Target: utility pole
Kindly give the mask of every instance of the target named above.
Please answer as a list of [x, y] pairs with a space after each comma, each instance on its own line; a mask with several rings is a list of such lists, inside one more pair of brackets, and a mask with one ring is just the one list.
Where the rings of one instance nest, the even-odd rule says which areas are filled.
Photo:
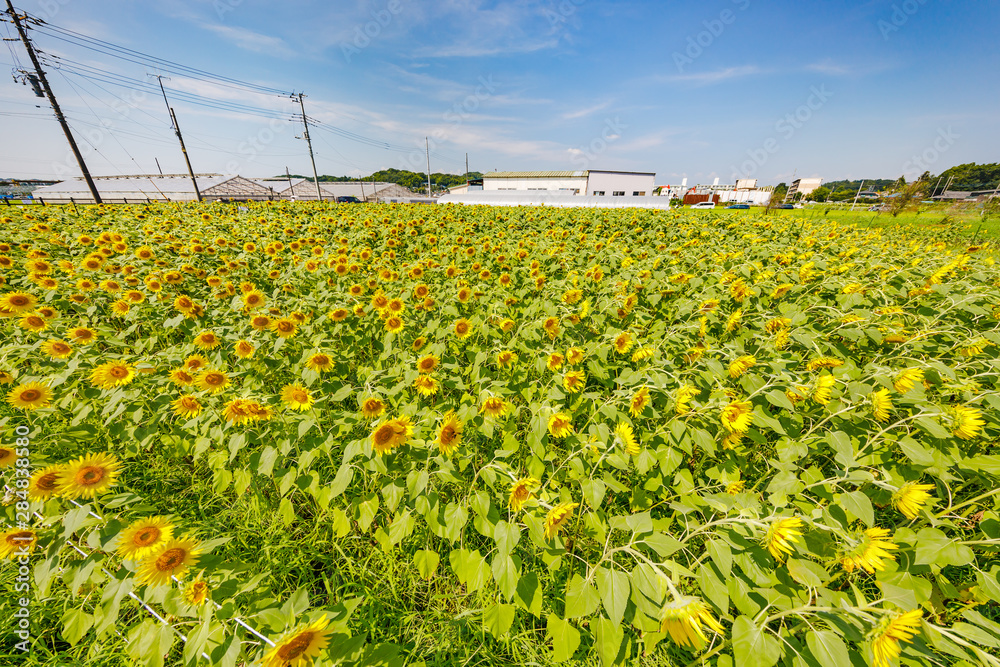
[[468, 187], [470, 184], [469, 174], [469, 170], [468, 153], [466, 153], [465, 158], [466, 158], [465, 163], [466, 161], [466, 178], [467, 190], [468, 192]]
[[932, 191], [931, 196], [931, 200], [935, 196], [937, 192], [937, 188], [940, 183], [942, 177], [939, 176], [939, 177]]
[[292, 181], [288, 167], [286, 165], [286, 177], [288, 181], [289, 187], [289, 197], [290, 201], [294, 201], [294, 191]]
[[158, 160], [159, 159], [154, 157], [158, 170], [159, 173], [162, 177], [163, 173], [163, 172]]
[[[300, 92], [297, 96], [300, 106], [304, 125], [304, 138], [307, 143], [313, 171], [317, 197], [318, 201], [322, 201], [322, 194], [319, 183], [318, 176], [309, 130], [308, 120], [304, 108], [304, 94]], [[293, 99], [296, 97], [294, 94]]]
[[158, 80], [167, 109], [172, 122], [172, 126], [179, 141], [180, 145], [196, 195], [197, 201], [202, 201], [202, 198], [182, 135], [176, 117], [174, 110], [170, 107], [162, 81], [164, 77], [160, 75], [154, 75]]
[[52, 90], [39, 63], [36, 54], [25, 29], [10, 0], [7, 0], [8, 13], [12, 19], [31, 60], [43, 89], [50, 102], [54, 113], [64, 132], [90, 191], [95, 203], [100, 204], [102, 200], [75, 140]]
[[857, 194], [852, 205], [851, 211], [853, 211], [863, 189], [864, 184], [865, 180], [862, 180]]
[[430, 197], [431, 195], [431, 177], [429, 157], [429, 141], [427, 137], [425, 137], [425, 147], [427, 159], [427, 196]]

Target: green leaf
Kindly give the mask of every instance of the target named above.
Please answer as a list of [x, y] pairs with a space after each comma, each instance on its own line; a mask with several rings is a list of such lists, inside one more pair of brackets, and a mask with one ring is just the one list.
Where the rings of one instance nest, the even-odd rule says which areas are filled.
[[595, 572], [595, 578], [598, 590], [609, 618], [616, 625], [621, 623], [628, 602], [630, 591], [630, 585], [628, 575], [623, 572], [602, 567], [598, 567]]
[[506, 555], [512, 553], [520, 538], [520, 527], [516, 524], [511, 524], [501, 520], [496, 526], [494, 530], [494, 538], [497, 543], [497, 547], [500, 553]]
[[915, 564], [932, 564], [942, 566], [952, 565], [960, 567], [972, 563], [975, 559], [973, 551], [967, 546], [958, 543], [955, 539], [947, 537], [942, 531], [934, 528], [927, 527], [920, 530], [917, 534]]
[[508, 633], [513, 622], [516, 610], [515, 606], [510, 604], [497, 603], [485, 609], [483, 617], [483, 625], [497, 640]]
[[874, 524], [874, 511], [869, 497], [861, 491], [855, 491], [853, 492], [841, 494], [839, 500], [844, 509], [865, 523], [869, 528]]
[[742, 667], [771, 667], [779, 661], [783, 653], [781, 643], [774, 637], [765, 634], [765, 629], [757, 627], [749, 617], [740, 615], [735, 621], [732, 630], [732, 640], [735, 662]]
[[732, 554], [730, 546], [721, 540], [710, 540], [706, 545], [707, 550], [719, 571], [724, 577], [730, 575], [732, 564]]
[[932, 591], [932, 586], [931, 582], [922, 577], [914, 575], [905, 570], [890, 571], [884, 570], [876, 573], [876, 581], [881, 588], [884, 599], [902, 609], [912, 609], [930, 598]]
[[524, 608], [535, 616], [540, 618], [543, 598], [541, 585], [540, 587], [537, 574], [530, 572], [519, 580], [516, 592], [516, 600], [521, 603]]
[[837, 431], [828, 435], [827, 439], [836, 454], [834, 459], [846, 469], [851, 468], [855, 466], [855, 451], [850, 437], [845, 433], [841, 431]]
[[813, 655], [823, 667], [850, 667], [851, 663], [847, 647], [836, 633], [828, 630], [809, 631], [806, 636], [806, 642]]
[[432, 550], [419, 550], [414, 556], [414, 562], [422, 578], [428, 580], [434, 577], [440, 560], [439, 554]]
[[500, 590], [508, 600], [513, 599], [515, 595], [520, 574], [514, 561], [509, 555], [501, 554], [497, 554], [494, 558], [491, 566], [493, 577], [497, 584]]
[[766, 396], [767, 400], [773, 405], [782, 408], [791, 412], [795, 411], [794, 405], [788, 398], [785, 393], [779, 390], [771, 390]]
[[595, 645], [602, 664], [605, 667], [618, 664], [624, 638], [624, 630], [621, 625], [602, 617], [597, 620], [595, 636]]
[[919, 417], [913, 421], [934, 438], [947, 440], [952, 438], [952, 434], [933, 418], [927, 417]]
[[547, 633], [552, 638], [553, 646], [552, 660], [557, 663], [566, 661], [572, 658], [580, 644], [580, 632], [570, 623], [561, 619], [554, 615], [548, 615], [547, 620]]
[[655, 532], [650, 535], [645, 536], [642, 541], [658, 553], [662, 558], [666, 558], [683, 548], [684, 544], [672, 537], [660, 532]]
[[796, 581], [801, 584], [813, 588], [819, 588], [830, 578], [829, 573], [821, 566], [814, 562], [800, 559], [790, 558], [787, 563], [788, 574]]
[[601, 603], [600, 597], [594, 587], [578, 574], [574, 574], [566, 593], [565, 608], [565, 614], [566, 619], [576, 618], [588, 616], [594, 612]]
[[75, 645], [89, 630], [94, 623], [94, 617], [81, 609], [71, 608], [64, 615], [62, 619], [63, 628], [62, 635], [71, 645]]

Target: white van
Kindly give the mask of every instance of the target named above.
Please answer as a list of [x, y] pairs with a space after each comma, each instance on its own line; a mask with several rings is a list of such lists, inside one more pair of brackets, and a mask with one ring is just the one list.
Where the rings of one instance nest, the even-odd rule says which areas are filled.
[[717, 205], [713, 202], [709, 201], [705, 201], [694, 204], [689, 208], [694, 209], [714, 209]]

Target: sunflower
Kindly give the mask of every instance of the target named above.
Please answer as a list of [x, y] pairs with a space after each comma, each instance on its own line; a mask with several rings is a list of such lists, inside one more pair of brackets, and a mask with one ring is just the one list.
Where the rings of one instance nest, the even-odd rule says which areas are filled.
[[725, 327], [726, 332], [729, 333], [739, 328], [742, 322], [742, 309], [736, 309], [728, 318]]
[[38, 302], [37, 297], [31, 294], [22, 292], [14, 292], [4, 295], [0, 300], [0, 308], [16, 315], [27, 312], [32, 311]]
[[886, 422], [889, 418], [890, 413], [893, 407], [889, 389], [884, 389], [874, 392], [869, 396], [872, 406], [872, 414], [874, 419], [878, 422]]
[[195, 564], [197, 556], [203, 551], [197, 541], [187, 535], [182, 537], [168, 540], [160, 548], [146, 556], [139, 564], [136, 571], [136, 583], [157, 586], [165, 585], [171, 582], [172, 577], [182, 578], [187, 569]]
[[749, 355], [745, 355], [734, 360], [729, 367], [729, 375], [733, 378], [738, 378], [755, 365], [756, 365], [757, 361], [755, 357]]
[[332, 370], [334, 365], [330, 356], [322, 353], [317, 353], [312, 355], [311, 355], [306, 364], [309, 369], [320, 374]]
[[247, 423], [252, 420], [252, 415], [250, 411], [250, 401], [242, 398], [236, 398], [227, 402], [223, 409], [223, 416], [226, 421], [238, 425], [242, 425]]
[[461, 443], [464, 425], [457, 417], [454, 411], [450, 411], [444, 415], [441, 425], [440, 424], [436, 441], [439, 447], [440, 452], [445, 456], [449, 456], [455, 452]]
[[134, 367], [126, 363], [116, 361], [112, 361], [99, 365], [91, 371], [90, 382], [95, 386], [104, 389], [110, 389], [131, 383], [135, 379], [136, 372]]
[[189, 371], [193, 372], [201, 370], [207, 367], [210, 362], [206, 356], [199, 354], [193, 354], [186, 358], [184, 364], [184, 368]]
[[377, 397], [366, 397], [361, 404], [362, 413], [365, 418], [371, 419], [379, 417], [385, 412], [386, 406], [383, 400]]
[[50, 340], [42, 344], [40, 349], [43, 353], [47, 354], [54, 359], [66, 359], [73, 354], [73, 347], [67, 342], [60, 340]]
[[701, 599], [686, 596], [676, 599], [665, 605], [660, 614], [660, 632], [669, 635], [673, 642], [682, 647], [688, 647], [699, 651], [707, 640], [704, 628], [721, 634], [724, 630], [712, 614], [707, 604]]
[[35, 382], [28, 382], [18, 386], [7, 393], [7, 401], [12, 407], [19, 408], [26, 410], [33, 410], [48, 407], [51, 401], [53, 395], [51, 389], [43, 383]]
[[638, 417], [650, 403], [649, 390], [645, 387], [641, 387], [632, 397], [630, 403], [629, 411], [632, 417]]
[[329, 317], [332, 321], [336, 322], [340, 322], [348, 318], [351, 312], [348, 309], [344, 308], [339, 308], [330, 312]]
[[791, 544], [798, 541], [798, 537], [802, 535], [800, 531], [803, 525], [801, 519], [793, 517], [777, 519], [771, 523], [763, 542], [771, 554], [777, 561], [784, 561], [785, 554], [791, 554], [793, 550]]
[[721, 423], [729, 432], [741, 434], [746, 433], [753, 421], [754, 416], [752, 412], [752, 405], [748, 402], [744, 402], [734, 401], [724, 409], [721, 415]]
[[503, 350], [498, 353], [496, 358], [498, 367], [502, 369], [508, 369], [514, 366], [518, 360], [518, 355], [511, 351], [507, 350]]
[[271, 319], [265, 315], [258, 315], [251, 318], [251, 327], [257, 331], [264, 331], [270, 328], [271, 324]]
[[309, 667], [315, 658], [319, 657], [327, 646], [329, 641], [328, 636], [331, 631], [327, 629], [328, 620], [323, 618], [305, 626], [300, 626], [285, 634], [266, 652], [261, 660], [261, 667]]
[[246, 310], [249, 311], [259, 308], [265, 305], [266, 301], [264, 294], [257, 290], [252, 290], [252, 291], [245, 293], [242, 298], [242, 302]]
[[548, 430], [551, 436], [559, 439], [564, 438], [573, 433], [572, 420], [570, 416], [558, 411], [549, 417], [548, 424]]
[[892, 506], [902, 513], [907, 519], [912, 520], [916, 519], [919, 515], [919, 510], [924, 507], [931, 496], [928, 492], [936, 487], [932, 484], [922, 484], [915, 482], [907, 482], [892, 495]]
[[392, 333], [397, 333], [403, 330], [404, 326], [403, 320], [399, 316], [393, 315], [386, 319], [384, 325], [386, 330]]
[[0, 446], [0, 469], [11, 467], [15, 465], [17, 459], [16, 450], [10, 447]]
[[93, 343], [97, 337], [97, 333], [92, 329], [85, 327], [77, 327], [69, 330], [69, 335], [77, 344], [85, 345]]
[[171, 402], [175, 415], [187, 419], [195, 417], [202, 412], [202, 407], [195, 397], [191, 396], [182, 396]]
[[577, 347], [570, 347], [566, 353], [566, 360], [572, 365], [579, 365], [585, 358], [584, 351]]
[[71, 499], [80, 498], [93, 498], [100, 493], [115, 485], [116, 479], [122, 465], [114, 455], [104, 453], [98, 454], [88, 454], [68, 463], [59, 476], [59, 483], [57, 489], [57, 494]]
[[413, 384], [414, 387], [421, 396], [428, 397], [438, 392], [439, 388], [439, 384], [433, 376], [429, 375], [418, 375]]
[[199, 577], [190, 583], [185, 589], [184, 594], [184, 598], [187, 603], [193, 606], [200, 606], [208, 598], [209, 588], [208, 584]]
[[560, 322], [559, 318], [554, 316], [546, 319], [543, 324], [543, 328], [551, 339], [555, 339], [559, 334], [561, 330]]
[[860, 567], [870, 573], [886, 569], [883, 560], [896, 560], [890, 552], [899, 548], [892, 542], [889, 530], [877, 527], [868, 529], [856, 537], [850, 546], [840, 558], [841, 565], [845, 571], [849, 573]]
[[561, 368], [564, 362], [564, 356], [558, 352], [554, 352], [549, 354], [546, 360], [546, 365], [549, 370], [554, 372]]
[[636, 440], [633, 429], [628, 423], [621, 422], [614, 428], [615, 442], [618, 446], [622, 447], [627, 455], [634, 456], [639, 454], [641, 450], [641, 446]]
[[27, 555], [34, 549], [38, 542], [38, 538], [37, 534], [34, 530], [26, 528], [12, 528], [0, 534], [0, 558], [13, 558]]
[[966, 406], [957, 406], [952, 409], [954, 415], [952, 425], [952, 431], [954, 436], [964, 440], [975, 438], [980, 432], [984, 424], [981, 413], [978, 409]]
[[893, 382], [893, 386], [898, 393], [905, 394], [911, 390], [917, 383], [923, 382], [924, 376], [923, 370], [919, 368], [909, 368], [901, 371]]
[[398, 448], [412, 435], [413, 429], [408, 417], [404, 416], [396, 419], [386, 421], [376, 427], [371, 434], [373, 448], [379, 455], [384, 454]]
[[675, 404], [675, 411], [677, 415], [684, 415], [690, 411], [690, 401], [700, 393], [698, 389], [688, 385], [684, 385], [678, 389]]
[[[52, 465], [37, 471], [33, 473], [29, 481], [28, 489], [27, 493], [29, 500], [39, 501], [43, 501], [47, 500], [55, 495], [62, 475], [65, 469], [65, 465]], [[0, 467], [3, 467], [3, 462], [0, 458]]]
[[230, 384], [230, 380], [226, 373], [220, 371], [207, 369], [196, 375], [195, 382], [198, 388], [202, 391], [207, 391], [212, 394], [217, 394], [223, 392]]
[[544, 532], [546, 540], [551, 540], [568, 521], [573, 514], [575, 508], [579, 506], [579, 503], [566, 502], [553, 507], [547, 514], [544, 521]]
[[291, 318], [280, 318], [270, 323], [270, 329], [278, 336], [284, 338], [288, 338], [292, 337], [296, 334], [298, 326], [297, 322]]
[[586, 384], [586, 376], [582, 371], [576, 370], [571, 370], [566, 372], [563, 378], [563, 386], [566, 391], [572, 394], [580, 392]]
[[815, 402], [821, 405], [827, 405], [831, 398], [831, 390], [836, 384], [836, 378], [830, 374], [822, 374], [816, 381], [816, 385], [812, 397]]
[[533, 490], [539, 487], [540, 481], [532, 477], [525, 477], [514, 482], [511, 487], [508, 502], [509, 509], [514, 512], [519, 512], [523, 507], [533, 496]]
[[307, 389], [297, 384], [291, 384], [283, 386], [281, 394], [281, 400], [289, 409], [305, 411], [311, 408], [314, 404], [315, 400]]
[[922, 612], [919, 608], [905, 613], [891, 616], [884, 616], [875, 630], [871, 646], [874, 659], [873, 667], [889, 667], [900, 655], [902, 651], [901, 642], [909, 643], [914, 635], [918, 633], [921, 622]]
[[455, 322], [454, 329], [455, 334], [460, 340], [464, 340], [471, 336], [473, 330], [472, 326], [468, 320], [463, 318]]
[[634, 341], [631, 333], [626, 331], [617, 335], [614, 340], [614, 345], [616, 353], [621, 354], [625, 354], [632, 348]]
[[48, 321], [39, 315], [34, 313], [30, 313], [25, 315], [18, 321], [18, 325], [23, 328], [36, 333], [40, 332], [48, 328]]
[[502, 397], [494, 396], [489, 396], [484, 399], [480, 409], [481, 413], [491, 418], [503, 417], [510, 411], [511, 407]]
[[237, 356], [242, 359], [246, 359], [252, 357], [256, 350], [255, 346], [251, 342], [244, 340], [239, 340], [234, 346], [234, 351]]
[[167, 518], [158, 516], [139, 519], [135, 521], [119, 533], [116, 539], [116, 553], [126, 560], [139, 561], [159, 551], [172, 538], [174, 527]]
[[168, 378], [175, 384], [179, 386], [194, 386], [195, 378], [183, 368], [178, 368], [171, 371]]

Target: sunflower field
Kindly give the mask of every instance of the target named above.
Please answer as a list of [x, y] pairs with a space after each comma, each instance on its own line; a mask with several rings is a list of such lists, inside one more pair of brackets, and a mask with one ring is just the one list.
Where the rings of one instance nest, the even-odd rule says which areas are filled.
[[1000, 276], [992, 247], [946, 244], [924, 234], [770, 216], [657, 211], [261, 203], [238, 208], [226, 204], [15, 208], [0, 213], [0, 471], [5, 487], [0, 543], [0, 663], [37, 665], [424, 665], [527, 664], [792, 666], [1000, 665], [1000, 360]]

